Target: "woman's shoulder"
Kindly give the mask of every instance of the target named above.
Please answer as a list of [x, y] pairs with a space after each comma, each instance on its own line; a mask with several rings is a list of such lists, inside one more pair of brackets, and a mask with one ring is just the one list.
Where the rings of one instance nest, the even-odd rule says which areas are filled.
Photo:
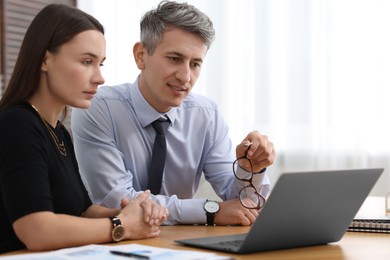
[[16, 131], [20, 129], [24, 131], [33, 127], [39, 126], [39, 121], [37, 117], [34, 113], [31, 107], [27, 104], [23, 104], [15, 105], [4, 109], [0, 111], [0, 130], [3, 129], [3, 130], [8, 129]]

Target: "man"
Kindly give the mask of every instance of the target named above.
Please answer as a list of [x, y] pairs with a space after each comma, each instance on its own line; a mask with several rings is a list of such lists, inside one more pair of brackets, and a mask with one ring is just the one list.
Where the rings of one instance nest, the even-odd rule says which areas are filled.
[[[158, 203], [167, 207], [170, 211], [169, 218], [164, 224], [199, 224], [203, 223], [222, 225], [234, 224], [251, 225], [257, 217], [259, 208], [256, 201], [245, 208], [239, 198], [240, 190], [251, 183], [264, 198], [269, 190], [269, 179], [263, 171], [274, 162], [275, 152], [272, 143], [257, 131], [250, 132], [236, 148], [236, 153], [228, 136], [228, 127], [218, 110], [216, 104], [207, 98], [190, 92], [198, 78], [206, 54], [214, 38], [214, 31], [212, 23], [206, 15], [187, 3], [179, 3], [162, 1], [157, 8], [146, 13], [141, 22], [141, 42], [137, 42], [133, 49], [135, 61], [141, 73], [133, 84], [124, 84], [113, 87], [100, 87], [88, 111], [74, 110], [72, 117], [72, 128], [77, 155], [83, 180], [94, 202], [111, 207], [119, 207], [121, 198], [125, 196], [130, 199], [134, 197], [141, 191], [149, 187], [148, 182], [157, 179], [151, 169], [154, 140], [156, 133], [152, 124], [155, 120], [163, 118], [169, 125], [165, 133], [166, 141], [166, 155], [161, 187], [153, 197]], [[202, 173], [223, 201], [218, 203], [193, 197], [198, 187]], [[251, 182], [236, 179], [232, 169], [233, 161], [242, 157], [249, 159], [252, 166], [240, 163], [236, 171], [251, 178]]]

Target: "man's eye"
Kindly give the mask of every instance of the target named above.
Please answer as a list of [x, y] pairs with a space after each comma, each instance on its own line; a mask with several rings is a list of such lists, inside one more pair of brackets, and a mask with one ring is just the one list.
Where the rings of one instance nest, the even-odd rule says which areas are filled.
[[169, 60], [175, 61], [179, 61], [179, 58], [178, 57], [174, 57], [172, 56], [167, 58], [171, 59]]

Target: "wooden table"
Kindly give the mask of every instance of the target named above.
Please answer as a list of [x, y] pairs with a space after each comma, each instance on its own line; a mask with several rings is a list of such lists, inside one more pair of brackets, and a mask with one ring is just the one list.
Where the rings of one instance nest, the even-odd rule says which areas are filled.
[[[266, 259], [270, 260], [279, 259], [283, 259], [287, 260], [294, 259], [308, 260], [319, 259], [330, 259], [334, 260], [341, 259], [360, 259], [364, 260], [371, 259], [379, 260], [390, 259], [390, 234], [381, 234], [353, 232], [347, 232], [339, 242], [333, 243], [327, 245], [280, 250], [240, 255], [217, 252], [218, 255], [230, 256], [238, 260], [243, 259]], [[212, 251], [194, 248], [180, 245], [174, 242], [175, 239], [179, 239], [197, 237], [214, 236], [238, 233], [244, 233], [248, 231], [249, 227], [224, 227], [218, 226], [214, 227], [200, 226], [165, 226], [161, 227], [162, 232], [159, 237], [150, 239], [126, 241], [118, 243], [120, 245], [128, 243], [135, 243], [153, 246], [183, 250], [199, 250], [207, 252], [215, 252]], [[25, 249], [20, 251], [11, 252], [11, 254], [22, 253], [26, 253]]]
[[[365, 260], [370, 259], [381, 260], [383, 259], [390, 260], [390, 234], [354, 232], [346, 232], [340, 241], [326, 245], [271, 251], [252, 254], [248, 254], [240, 255], [217, 252], [218, 255], [228, 255], [233, 257], [238, 260], [241, 259], [266, 259], [270, 260], [277, 259], [302, 259], [330, 259], [334, 260], [341, 259], [363, 259]], [[174, 240], [179, 239], [200, 237], [215, 236], [230, 234], [247, 233], [250, 227], [233, 226], [225, 227], [218, 226], [214, 227], [200, 226], [163, 226], [161, 234], [158, 238], [134, 241], [132, 242], [153, 246], [184, 250], [199, 250], [213, 252], [208, 250], [198, 249], [177, 244]], [[385, 214], [384, 206], [385, 202], [384, 197], [368, 197], [356, 216], [378, 215]]]
[[[390, 234], [381, 234], [354, 232], [347, 232], [339, 242], [333, 243], [327, 245], [281, 250], [271, 251], [252, 254], [247, 254], [241, 255], [218, 252], [217, 255], [228, 255], [233, 257], [238, 260], [241, 259], [303, 259], [373, 259], [377, 260], [384, 259], [390, 259]], [[175, 239], [179, 239], [197, 237], [214, 236], [238, 233], [244, 233], [248, 231], [249, 227], [227, 227], [187, 226], [163, 226], [161, 234], [158, 238], [132, 241], [132, 242], [146, 245], [183, 250], [196, 250], [209, 251], [180, 245], [174, 242]], [[130, 242], [121, 242], [123, 244]]]
[[[180, 226], [162, 226], [160, 236], [152, 239], [134, 240], [117, 243], [120, 245], [131, 243], [136, 243], [151, 246], [161, 247], [182, 250], [199, 250], [207, 252], [215, 252], [219, 255], [224, 256], [230, 256], [238, 260], [243, 259], [266, 259], [270, 260], [277, 259], [299, 259], [303, 260], [308, 259], [330, 259], [334, 260], [341, 259], [365, 259], [386, 260], [390, 259], [390, 234], [351, 232], [346, 232], [340, 241], [326, 245], [289, 249], [239, 255], [206, 250], [183, 246], [174, 242], [174, 240], [179, 239], [200, 237], [215, 236], [230, 234], [247, 233], [250, 227], [234, 226], [214, 226], [214, 227], [199, 225], [200, 226], [185, 225]], [[21, 250], [10, 253], [12, 254], [19, 253], [25, 253], [25, 250]], [[378, 199], [374, 202], [381, 206], [381, 202], [378, 204]], [[370, 201], [371, 206], [374, 201]], [[360, 212], [364, 212], [364, 207]]]

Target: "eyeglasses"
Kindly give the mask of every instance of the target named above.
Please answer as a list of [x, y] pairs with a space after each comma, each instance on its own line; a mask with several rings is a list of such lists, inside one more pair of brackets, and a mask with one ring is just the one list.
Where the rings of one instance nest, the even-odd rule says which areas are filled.
[[[241, 189], [239, 193], [239, 198], [241, 203], [245, 208], [250, 209], [255, 209], [260, 210], [264, 206], [266, 201], [264, 197], [258, 192], [256, 188], [253, 184], [252, 181], [254, 173], [251, 161], [245, 157], [239, 158], [234, 161], [233, 166], [233, 170], [235, 177], [239, 180], [244, 182], [248, 182], [249, 184]], [[240, 167], [244, 171], [239, 174], [237, 172]], [[242, 176], [249, 171], [243, 169], [249, 169], [250, 175]]]

